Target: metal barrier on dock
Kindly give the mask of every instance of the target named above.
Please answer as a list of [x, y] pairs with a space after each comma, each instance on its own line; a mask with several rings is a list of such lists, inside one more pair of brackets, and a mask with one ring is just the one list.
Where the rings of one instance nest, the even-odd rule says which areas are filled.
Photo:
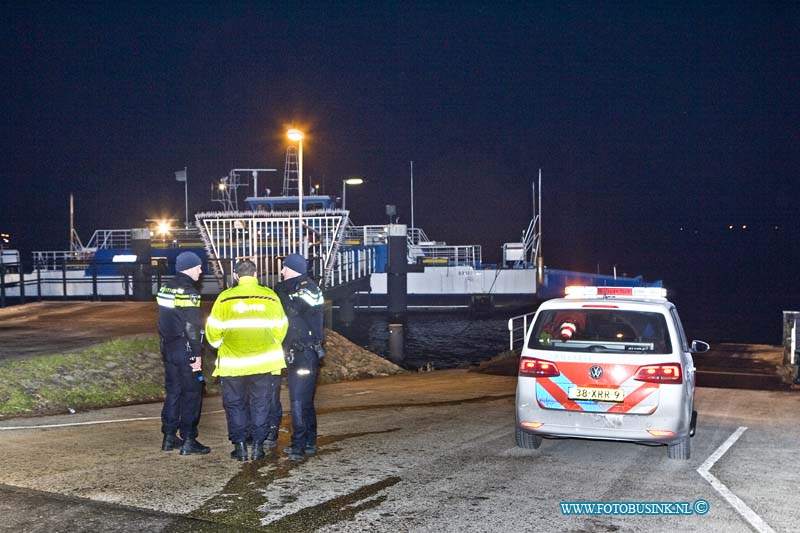
[[509, 350], [515, 350], [515, 344], [519, 344], [521, 349], [528, 329], [535, 315], [535, 311], [526, 314], [514, 316], [508, 320], [509, 340]]
[[[150, 262], [117, 263], [81, 257], [74, 259], [76, 254], [68, 252], [52, 253], [37, 252], [34, 256], [34, 264], [21, 262], [13, 272], [0, 270], [0, 308], [12, 303], [23, 303], [48, 299], [86, 299], [95, 301], [103, 299], [130, 299], [154, 296], [164, 281], [172, 277], [168, 272], [166, 260], [155, 258]], [[373, 247], [356, 248], [337, 251], [334, 269], [324, 272], [322, 258], [310, 258], [311, 275], [326, 289], [368, 278], [375, 269], [376, 255]], [[207, 275], [202, 279], [201, 294], [215, 295], [230, 285], [230, 273], [235, 260], [230, 258], [216, 260], [225, 273], [221, 287], [214, 275]], [[279, 273], [272, 271], [258, 275], [261, 283], [272, 286], [279, 281]]]

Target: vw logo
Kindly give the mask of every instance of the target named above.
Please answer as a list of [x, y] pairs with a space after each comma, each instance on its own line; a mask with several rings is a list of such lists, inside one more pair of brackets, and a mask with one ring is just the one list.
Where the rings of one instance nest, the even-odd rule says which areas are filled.
[[589, 376], [594, 379], [598, 379], [602, 376], [603, 372], [602, 368], [599, 366], [594, 365], [596, 366], [592, 366], [589, 370]]

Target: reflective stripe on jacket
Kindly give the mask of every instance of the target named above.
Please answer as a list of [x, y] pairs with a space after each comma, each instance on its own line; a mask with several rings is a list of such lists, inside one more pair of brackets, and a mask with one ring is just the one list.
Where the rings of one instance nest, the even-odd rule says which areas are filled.
[[[165, 347], [169, 352], [179, 351], [186, 352], [186, 358], [201, 354], [201, 332], [203, 328], [203, 320], [200, 307], [201, 297], [190, 277], [183, 273], [179, 273], [172, 279], [167, 281], [160, 289], [156, 297], [159, 313], [159, 331]], [[190, 344], [190, 352], [185, 349], [187, 340]]]
[[239, 376], [266, 373], [275, 373], [286, 367], [281, 343], [285, 336], [288, 328], [288, 322], [279, 298], [271, 289], [259, 285], [257, 279], [251, 276], [244, 276], [239, 279], [238, 285], [222, 292], [215, 302], [206, 324], [206, 338], [211, 346], [218, 348], [218, 356], [214, 376]]

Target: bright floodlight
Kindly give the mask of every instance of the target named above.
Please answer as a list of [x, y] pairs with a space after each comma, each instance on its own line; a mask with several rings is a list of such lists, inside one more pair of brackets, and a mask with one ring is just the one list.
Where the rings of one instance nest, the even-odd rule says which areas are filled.
[[345, 180], [344, 180], [346, 184], [351, 185], [358, 185], [363, 184], [364, 180], [361, 178], [356, 177], [354, 178], [349, 178]]
[[158, 233], [162, 235], [166, 235], [170, 230], [170, 226], [169, 222], [165, 221], [159, 221], [158, 224]]
[[304, 136], [303, 132], [297, 129], [290, 129], [287, 133], [288, 138], [293, 141], [297, 142], [302, 140]]

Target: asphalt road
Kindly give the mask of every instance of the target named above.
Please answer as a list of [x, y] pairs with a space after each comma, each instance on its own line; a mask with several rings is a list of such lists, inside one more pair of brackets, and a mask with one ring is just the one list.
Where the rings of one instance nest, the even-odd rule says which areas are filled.
[[[289, 463], [281, 452], [256, 463], [240, 464], [228, 458], [224, 418], [217, 398], [205, 403], [200, 439], [214, 449], [210, 455], [186, 457], [159, 451], [158, 405], [134, 406], [66, 416], [0, 422], [0, 448], [4, 451], [0, 469], [0, 529], [11, 531], [448, 531], [793, 531], [800, 521], [795, 464], [798, 458], [800, 395], [795, 392], [698, 388], [697, 395], [699, 418], [691, 461], [669, 461], [665, 448], [602, 441], [546, 440], [539, 450], [521, 450], [513, 445], [515, 379], [456, 370], [326, 385], [318, 390], [320, 453], [300, 464]], [[708, 502], [706, 514], [655, 516], [564, 515], [560, 502], [688, 502], [693, 509], [699, 499]], [[33, 427], [78, 423], [87, 425], [39, 428]], [[280, 448], [289, 438], [284, 432]]]
[[0, 359], [22, 359], [44, 354], [63, 353], [82, 349], [93, 344], [128, 335], [145, 334], [154, 335], [157, 331], [157, 307], [154, 302], [58, 302], [46, 301], [13, 306], [0, 309]]

